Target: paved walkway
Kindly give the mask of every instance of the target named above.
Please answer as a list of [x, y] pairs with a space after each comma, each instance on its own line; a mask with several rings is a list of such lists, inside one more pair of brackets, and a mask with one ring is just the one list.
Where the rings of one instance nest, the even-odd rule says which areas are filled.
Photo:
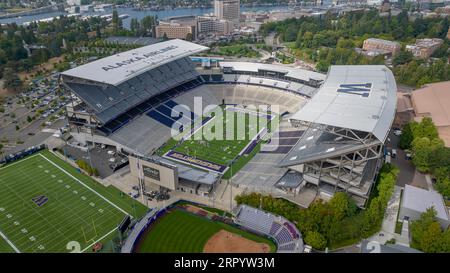
[[433, 186], [431, 178], [429, 174], [427, 174], [426, 173], [425, 178], [428, 188], [429, 191], [436, 192], [436, 191]]
[[377, 234], [369, 238], [370, 241], [376, 241], [382, 244], [389, 240], [398, 236], [398, 234], [395, 234], [395, 229], [397, 220], [397, 216], [399, 211], [401, 194], [402, 187], [395, 186], [393, 195], [389, 201], [388, 204], [383, 221], [381, 231]]

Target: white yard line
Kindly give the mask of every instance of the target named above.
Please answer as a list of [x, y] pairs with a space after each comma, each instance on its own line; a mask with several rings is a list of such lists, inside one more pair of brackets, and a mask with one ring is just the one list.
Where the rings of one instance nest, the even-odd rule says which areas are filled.
[[[213, 120], [214, 120], [215, 116], [213, 117], [204, 124], [199, 124], [200, 126], [188, 135], [181, 138], [184, 140], [186, 140], [190, 138], [190, 137], [195, 135], [198, 131], [204, 127]], [[194, 127], [195, 129], [195, 125], [194, 123]]]
[[116, 231], [117, 230], [116, 228], [112, 230], [100, 238], [96, 241], [91, 244], [81, 251], [81, 253], [85, 252], [87, 250], [93, 246], [93, 245], [102, 240], [108, 236], [112, 233]]
[[[76, 181], [85, 187], [90, 190], [98, 196], [109, 204], [125, 214], [125, 215], [129, 215], [129, 213], [128, 213], [119, 207], [97, 192], [93, 189], [88, 186], [68, 172], [53, 162], [43, 155], [42, 154], [38, 154], [42, 157], [49, 162], [54, 166]], [[133, 218], [131, 215], [129, 216], [132, 218]]]
[[0, 236], [9, 244], [11, 248], [13, 248], [16, 253], [21, 253], [19, 249], [7, 238], [5, 234], [3, 234], [0, 230]]

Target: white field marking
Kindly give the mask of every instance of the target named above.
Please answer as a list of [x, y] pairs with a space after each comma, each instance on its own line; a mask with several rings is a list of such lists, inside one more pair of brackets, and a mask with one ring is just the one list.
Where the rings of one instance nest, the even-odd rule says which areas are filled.
[[[204, 121], [201, 121], [199, 125], [200, 125], [199, 127], [192, 132], [192, 130], [190, 130], [191, 132], [187, 135], [182, 137], [183, 140], [186, 140], [190, 138], [190, 137], [195, 135], [199, 130], [203, 128], [208, 124], [214, 120], [216, 116], [214, 116], [204, 124], [201, 123]], [[195, 125], [194, 123], [194, 127], [195, 129]], [[194, 138], [195, 140], [195, 137]]]
[[[42, 157], [49, 162], [54, 166], [76, 181], [85, 187], [90, 190], [102, 199], [126, 215], [129, 215], [129, 213], [128, 213], [116, 205], [87, 185], [63, 169], [52, 161], [48, 159], [48, 158], [41, 154], [38, 154]], [[132, 218], [133, 218], [131, 215], [129, 216]]]
[[1, 168], [0, 169], [1, 170], [2, 170], [15, 165], [19, 163], [23, 163], [22, 162], [37, 156], [41, 154], [35, 154], [15, 162], [7, 165]]
[[102, 240], [108, 236], [112, 233], [116, 231], [118, 229], [116, 228], [115, 228], [100, 238], [96, 241], [91, 244], [81, 251], [81, 253], [85, 252], [87, 250], [93, 246], [93, 245]]
[[16, 253], [21, 253], [19, 249], [5, 236], [7, 235], [4, 235], [0, 230], [0, 235], [10, 246]]

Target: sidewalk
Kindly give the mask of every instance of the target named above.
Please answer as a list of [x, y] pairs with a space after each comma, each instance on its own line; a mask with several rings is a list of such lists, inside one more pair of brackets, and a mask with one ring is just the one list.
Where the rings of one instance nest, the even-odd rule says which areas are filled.
[[[395, 186], [393, 195], [389, 201], [385, 214], [380, 232], [369, 238], [370, 241], [376, 241], [381, 244], [385, 244], [389, 240], [393, 238], [397, 239], [398, 234], [395, 234], [395, 229], [400, 205], [400, 201], [402, 188], [398, 186]], [[379, 235], [382, 234], [382, 236]]]

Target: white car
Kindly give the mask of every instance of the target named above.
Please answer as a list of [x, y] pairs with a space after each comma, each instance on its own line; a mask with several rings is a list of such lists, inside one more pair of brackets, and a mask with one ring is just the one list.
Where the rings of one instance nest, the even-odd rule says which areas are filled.
[[394, 135], [399, 136], [403, 133], [402, 132], [401, 130], [394, 130]]

